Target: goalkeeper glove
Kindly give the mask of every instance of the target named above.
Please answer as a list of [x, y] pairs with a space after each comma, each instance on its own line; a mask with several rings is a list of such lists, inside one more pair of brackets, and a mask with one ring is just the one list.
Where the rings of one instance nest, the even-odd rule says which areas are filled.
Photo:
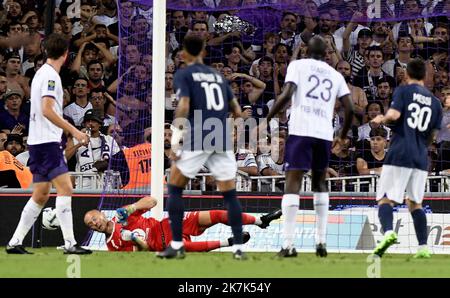
[[116, 209], [116, 216], [118, 220], [118, 223], [125, 225], [127, 224], [127, 219], [136, 209], [134, 204], [124, 207]]

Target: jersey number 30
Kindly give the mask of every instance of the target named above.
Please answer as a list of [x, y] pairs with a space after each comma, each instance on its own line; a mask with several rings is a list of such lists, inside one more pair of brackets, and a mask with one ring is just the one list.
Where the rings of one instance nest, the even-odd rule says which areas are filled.
[[408, 111], [412, 111], [410, 117], [408, 117], [407, 122], [408, 126], [412, 128], [412, 129], [416, 129], [416, 128], [421, 132], [426, 131], [428, 128], [431, 119], [432, 111], [430, 107], [421, 107], [416, 103], [411, 103], [408, 107]]
[[224, 101], [223, 97], [222, 90], [219, 84], [215, 83], [212, 83], [202, 82], [201, 85], [205, 92], [207, 104], [207, 108], [208, 110], [212, 110], [221, 111], [224, 107]]

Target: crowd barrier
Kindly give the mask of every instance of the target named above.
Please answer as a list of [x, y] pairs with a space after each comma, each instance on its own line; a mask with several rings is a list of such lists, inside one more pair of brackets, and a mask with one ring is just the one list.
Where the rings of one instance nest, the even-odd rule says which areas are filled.
[[[330, 196], [329, 239], [330, 251], [343, 251], [364, 252], [369, 251], [382, 238], [374, 193], [332, 192]], [[75, 235], [77, 240], [98, 249], [104, 248], [104, 238], [93, 235], [83, 223], [83, 218], [86, 211], [103, 206], [101, 209], [109, 216], [113, 215], [116, 208], [134, 202], [147, 193], [143, 191], [129, 190], [112, 190], [108, 192], [89, 190], [75, 190], [72, 201]], [[426, 193], [423, 203], [428, 219], [429, 244], [435, 253], [450, 253], [450, 192]], [[13, 233], [23, 208], [31, 194], [31, 190], [11, 189], [0, 189], [0, 246], [4, 246]], [[307, 251], [313, 249], [313, 233], [315, 219], [312, 193], [302, 191], [296, 229], [298, 249]], [[238, 195], [243, 211], [257, 215], [273, 211], [281, 206], [282, 193], [268, 193], [240, 192]], [[280, 248], [282, 221], [276, 220], [266, 231], [255, 227], [245, 227], [252, 235], [252, 240], [247, 245], [249, 251], [274, 251]], [[394, 226], [400, 237], [393, 251], [410, 253], [415, 247], [415, 236], [413, 223], [405, 205], [395, 207]], [[184, 197], [186, 211], [225, 209], [222, 196], [216, 192], [186, 191]], [[40, 217], [24, 242], [26, 246], [38, 247], [43, 246], [58, 246], [62, 244], [62, 237], [59, 229], [54, 231], [42, 229]], [[210, 229], [196, 240], [227, 239], [231, 232], [228, 226], [218, 225]], [[54, 191], [47, 206], [55, 207], [55, 196]]]
[[[285, 175], [273, 176], [249, 176], [246, 172], [238, 171], [236, 181], [236, 189], [241, 192], [282, 192], [284, 188]], [[360, 192], [375, 192], [378, 184], [379, 175], [367, 175], [326, 178], [330, 191], [345, 192], [349, 191]], [[75, 179], [75, 189], [83, 189], [83, 183], [88, 182], [89, 189], [98, 190], [120, 188], [121, 183], [120, 176], [118, 172], [109, 171], [104, 173], [92, 173], [70, 172]], [[442, 172], [440, 175], [433, 176], [433, 175], [428, 176], [425, 188], [426, 192], [450, 192], [450, 174]], [[198, 190], [202, 191], [215, 190], [215, 184], [211, 173], [199, 173], [195, 179], [191, 179], [186, 188], [188, 190]], [[307, 192], [311, 191], [311, 176], [308, 172], [303, 178], [301, 191]], [[170, 172], [166, 172], [168, 178]]]

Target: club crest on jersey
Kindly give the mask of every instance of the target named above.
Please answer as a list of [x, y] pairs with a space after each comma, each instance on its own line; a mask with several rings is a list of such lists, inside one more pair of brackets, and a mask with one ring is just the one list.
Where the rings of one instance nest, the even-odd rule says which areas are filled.
[[56, 84], [54, 80], [49, 80], [48, 83], [48, 91], [54, 91], [55, 89]]

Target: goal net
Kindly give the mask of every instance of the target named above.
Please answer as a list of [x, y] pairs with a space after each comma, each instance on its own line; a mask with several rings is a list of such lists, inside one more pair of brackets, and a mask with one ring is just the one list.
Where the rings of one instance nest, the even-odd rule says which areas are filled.
[[[207, 45], [204, 62], [223, 74], [248, 117], [263, 119], [282, 89], [289, 61], [306, 57], [306, 43], [314, 35], [322, 35], [328, 43], [326, 62], [343, 74], [351, 91], [356, 113], [343, 155], [332, 153], [330, 164], [331, 209], [327, 240], [329, 249], [339, 251], [358, 251], [371, 250], [382, 237], [373, 196], [392, 132], [388, 126], [375, 127], [368, 122], [377, 115], [386, 112], [390, 105], [395, 88], [404, 84], [406, 64], [414, 57], [422, 57], [427, 63], [426, 87], [441, 100], [445, 111], [444, 122], [449, 123], [450, 92], [448, 51], [450, 6], [447, 1], [405, 0], [401, 1], [381, 0], [354, 1], [324, 0], [295, 1], [267, 0], [167, 0], [166, 53], [152, 53], [153, 12], [151, 0], [131, 1], [119, 0], [119, 20], [120, 46], [115, 138], [124, 152], [111, 159], [109, 170], [120, 174], [120, 184], [106, 184], [104, 192], [112, 195], [102, 197], [98, 207], [112, 217], [113, 210], [134, 200], [139, 194], [150, 194], [151, 160], [151, 133], [164, 140], [165, 144], [170, 145], [170, 125], [177, 103], [172, 79], [177, 70], [186, 67], [181, 51], [182, 40], [188, 32], [193, 32], [205, 39]], [[245, 211], [259, 214], [279, 208], [284, 185], [282, 159], [274, 160], [261, 153], [261, 147], [250, 148], [245, 146], [235, 157], [245, 173], [238, 174], [238, 185]], [[430, 233], [428, 241], [434, 252], [449, 253], [450, 203], [448, 181], [450, 132], [443, 126], [437, 141], [429, 149], [430, 168], [425, 205]], [[186, 210], [224, 209], [220, 200], [210, 201], [217, 193], [214, 181], [205, 169], [187, 188], [193, 196], [185, 203]], [[304, 185], [304, 204], [298, 214], [296, 248], [309, 250], [313, 248], [315, 215], [312, 209], [310, 187], [307, 176]], [[412, 220], [405, 206], [399, 206], [395, 211], [394, 227], [400, 236], [399, 243], [391, 250], [401, 252], [413, 252], [417, 244]], [[278, 250], [281, 244], [280, 221], [264, 231], [251, 226], [252, 240], [248, 243], [249, 250], [262, 251]], [[280, 113], [276, 127], [277, 135], [268, 139], [269, 150], [282, 152], [288, 130], [289, 108]], [[163, 59], [165, 63], [165, 98], [152, 98], [152, 80], [158, 74], [152, 73], [152, 62]], [[165, 102], [165, 130], [156, 132], [151, 130], [151, 101]], [[230, 236], [230, 228], [219, 225], [209, 229], [199, 239], [221, 239]], [[338, 134], [343, 122], [343, 107], [336, 104], [333, 127]], [[89, 246], [104, 247], [104, 239], [95, 233], [88, 238]], [[165, 151], [163, 168], [168, 169], [171, 164]], [[237, 131], [249, 142], [249, 131]], [[268, 196], [274, 196], [271, 204], [264, 203]], [[257, 174], [249, 174], [252, 166], [257, 168]]]

